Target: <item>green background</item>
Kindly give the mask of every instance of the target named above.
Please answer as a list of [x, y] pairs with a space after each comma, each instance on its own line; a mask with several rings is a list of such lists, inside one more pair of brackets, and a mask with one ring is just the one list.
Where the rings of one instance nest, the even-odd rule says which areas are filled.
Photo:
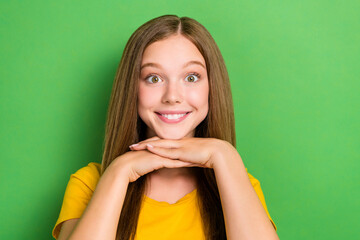
[[105, 118], [113, 80], [125, 44], [130, 36], [140, 25], [153, 18], [165, 14], [173, 14], [195, 18], [209, 30], [223, 54], [231, 80], [236, 117], [237, 148], [249, 172], [260, 180], [270, 213], [276, 224], [281, 239], [355, 239], [359, 229], [359, 203], [360, 117], [359, 110], [360, 96], [360, 1], [277, 1], [273, 0], [255, 1], [159, 1], [33, 1], [0, 1], [0, 8], [0, 155], [2, 163], [0, 169], [0, 239], [51, 239], [51, 231], [58, 217], [66, 185], [71, 173], [93, 161], [101, 162]]

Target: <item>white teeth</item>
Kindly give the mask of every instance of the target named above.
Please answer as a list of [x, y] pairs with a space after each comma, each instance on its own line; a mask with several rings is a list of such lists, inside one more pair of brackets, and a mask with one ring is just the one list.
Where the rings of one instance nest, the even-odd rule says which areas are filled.
[[187, 114], [161, 114], [162, 116], [168, 119], [178, 119], [186, 115]]

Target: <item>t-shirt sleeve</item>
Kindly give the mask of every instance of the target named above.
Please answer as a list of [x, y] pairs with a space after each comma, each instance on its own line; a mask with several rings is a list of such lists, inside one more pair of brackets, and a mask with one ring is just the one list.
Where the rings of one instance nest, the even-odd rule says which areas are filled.
[[60, 231], [61, 225], [64, 221], [72, 219], [80, 218], [82, 214], [86, 208], [89, 202], [96, 187], [98, 181], [100, 177], [100, 169], [101, 165], [98, 163], [90, 163], [85, 167], [79, 169], [76, 173], [72, 174], [66, 188], [63, 201], [59, 216], [55, 225], [52, 232], [53, 238], [57, 239]]
[[273, 226], [276, 232], [277, 228], [268, 211], [265, 200], [264, 195], [260, 186], [260, 182], [254, 177], [249, 173], [248, 174], [249, 178], [252, 185], [262, 204]]

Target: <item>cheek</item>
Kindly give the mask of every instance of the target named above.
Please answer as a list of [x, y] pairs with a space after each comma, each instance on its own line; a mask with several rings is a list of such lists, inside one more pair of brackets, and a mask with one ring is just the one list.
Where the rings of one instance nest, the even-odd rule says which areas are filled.
[[151, 111], [157, 106], [160, 100], [161, 99], [158, 99], [160, 95], [157, 91], [158, 90], [150, 87], [144, 86], [141, 84], [139, 85], [138, 102], [138, 112], [141, 117], [144, 116], [145, 112], [150, 110]]
[[193, 91], [189, 91], [188, 94], [188, 100], [191, 105], [195, 106], [199, 110], [208, 112], [208, 100], [209, 92], [208, 87], [205, 87], [205, 86], [201, 89], [194, 89]]
[[140, 85], [139, 88], [138, 99], [138, 103], [139, 109], [149, 107], [147, 106], [151, 106], [152, 99], [151, 96], [151, 91], [145, 87], [144, 87]]

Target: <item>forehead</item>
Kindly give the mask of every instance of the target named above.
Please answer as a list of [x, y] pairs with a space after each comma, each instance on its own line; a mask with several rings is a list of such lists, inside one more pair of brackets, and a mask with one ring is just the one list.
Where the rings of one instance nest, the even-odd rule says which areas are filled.
[[190, 40], [185, 37], [181, 35], [174, 35], [167, 38], [153, 43], [148, 46], [145, 50], [143, 54], [142, 62], [142, 66], [150, 64], [147, 63], [155, 63], [164, 67], [170, 69], [178, 68], [191, 61], [198, 61], [206, 67], [205, 60], [200, 52], [194, 44]]

